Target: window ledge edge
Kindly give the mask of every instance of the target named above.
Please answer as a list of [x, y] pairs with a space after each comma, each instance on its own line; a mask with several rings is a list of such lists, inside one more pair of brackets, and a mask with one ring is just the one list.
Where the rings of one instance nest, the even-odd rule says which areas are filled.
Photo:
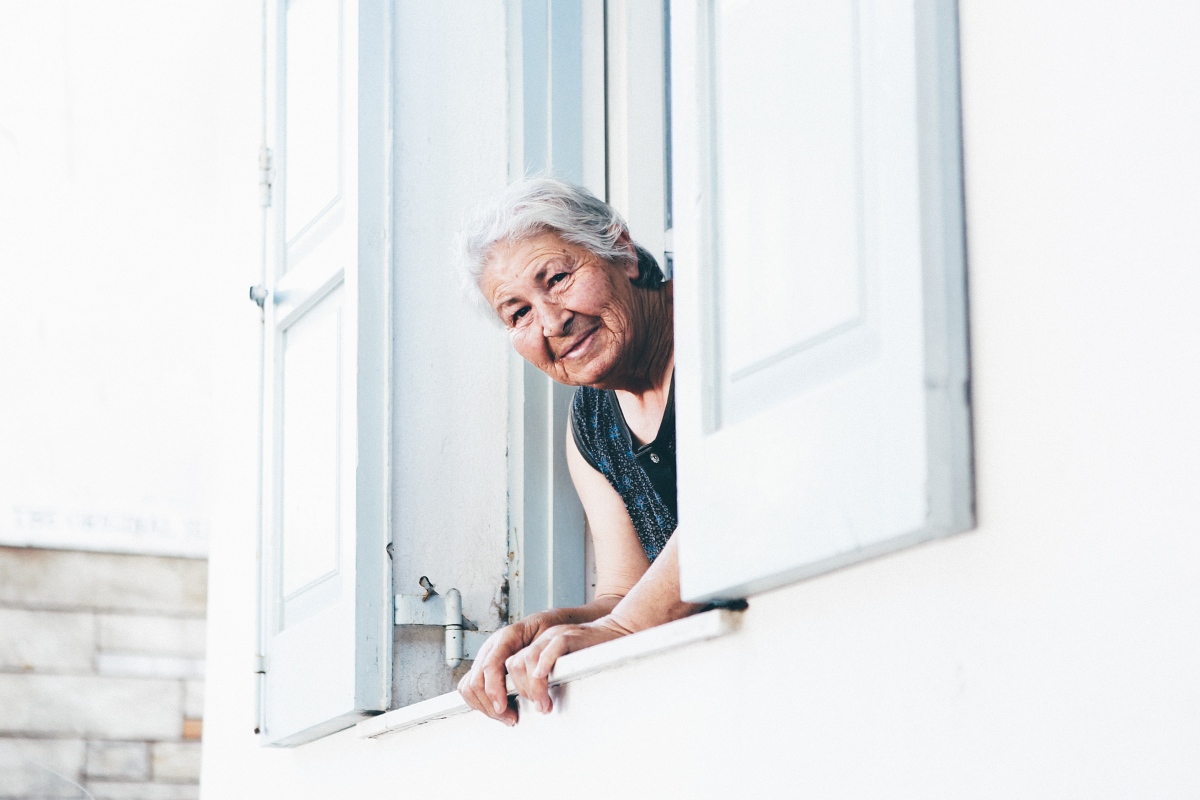
[[[550, 685], [562, 685], [639, 660], [694, 643], [719, 637], [737, 630], [743, 612], [726, 609], [714, 609], [563, 656], [557, 663], [550, 677]], [[362, 720], [355, 727], [358, 738], [371, 739], [390, 735], [418, 726], [472, 711], [456, 690], [439, 696]], [[509, 695], [516, 694], [510, 678], [508, 688]]]

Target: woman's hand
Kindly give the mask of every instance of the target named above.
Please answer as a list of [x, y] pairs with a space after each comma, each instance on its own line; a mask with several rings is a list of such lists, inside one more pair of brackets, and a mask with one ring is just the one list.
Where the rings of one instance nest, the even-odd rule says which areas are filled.
[[544, 626], [539, 623], [539, 615], [533, 615], [529, 618], [513, 623], [501, 629], [487, 639], [480, 649], [472, 668], [459, 682], [458, 691], [468, 705], [492, 718], [511, 726], [517, 724], [517, 711], [509, 707], [505, 675], [505, 662], [532, 642], [542, 631]]
[[509, 707], [506, 686], [506, 662], [540, 637], [549, 629], [556, 627], [568, 627], [598, 619], [611, 611], [620, 597], [601, 597], [581, 607], [558, 609], [532, 614], [497, 631], [482, 645], [472, 668], [459, 682], [458, 691], [468, 705], [505, 724], [514, 725], [518, 717], [516, 710]]
[[545, 630], [526, 647], [507, 659], [506, 665], [519, 694], [532, 702], [540, 712], [547, 713], [554, 707], [549, 692], [549, 677], [558, 658], [566, 654], [627, 635], [629, 631], [608, 615], [593, 622], [568, 625], [556, 625]]
[[458, 690], [468, 705], [510, 726], [519, 719], [516, 710], [508, 706], [505, 673], [511, 674], [519, 694], [532, 702], [543, 714], [553, 708], [548, 689], [549, 676], [558, 658], [566, 654], [695, 613], [702, 606], [681, 602], [679, 586], [677, 536], [673, 536], [657, 559], [626, 595], [603, 595], [583, 607], [540, 612], [500, 630], [483, 645], [472, 669], [460, 682]]
[[623, 598], [609, 597], [608, 601], [614, 603], [608, 613], [581, 624], [553, 625], [540, 634], [525, 648], [508, 658], [507, 666], [520, 695], [528, 699], [544, 714], [553, 708], [548, 689], [549, 676], [558, 658], [566, 654], [696, 613], [703, 606], [682, 602], [680, 598], [678, 561], [678, 533], [670, 539], [660, 555], [630, 591]]

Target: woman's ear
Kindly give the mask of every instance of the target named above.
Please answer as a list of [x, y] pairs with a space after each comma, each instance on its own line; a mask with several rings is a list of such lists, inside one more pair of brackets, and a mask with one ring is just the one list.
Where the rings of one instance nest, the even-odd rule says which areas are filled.
[[621, 265], [622, 270], [631, 281], [637, 280], [640, 274], [640, 266], [637, 252], [628, 231], [623, 231], [619, 236], [616, 244], [626, 250], [629, 254], [629, 258], [625, 263]]

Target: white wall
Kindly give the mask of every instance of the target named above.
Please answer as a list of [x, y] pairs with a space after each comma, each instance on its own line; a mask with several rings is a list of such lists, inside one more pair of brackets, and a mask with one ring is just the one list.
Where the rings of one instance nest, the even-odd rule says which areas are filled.
[[[979, 529], [754, 598], [740, 633], [571, 684], [558, 713], [507, 729], [471, 714], [376, 741], [359, 741], [351, 730], [289, 752], [261, 750], [251, 732], [253, 686], [247, 667], [253, 619], [253, 544], [245, 529], [221, 531], [213, 537], [209, 712], [202, 791], [207, 798], [425, 797], [454, 794], [502, 797], [1185, 797], [1200, 792], [1200, 524], [1200, 325], [1195, 310], [1200, 297], [1200, 49], [1200, 9], [1181, 3], [967, 3], [961, 15], [978, 515]], [[450, 302], [447, 286], [428, 284], [412, 302]]]
[[[0, 3], [0, 546], [0, 716], [0, 797], [83, 797], [76, 782], [98, 797], [196, 797], [203, 708], [207, 537], [211, 527], [229, 524], [242, 536], [253, 506], [253, 460], [258, 312], [246, 296], [260, 269], [256, 160], [260, 112], [259, 10], [243, 0], [189, 3], [148, 0], [6, 0]], [[227, 505], [240, 494], [249, 504]]]
[[255, 210], [259, 67], [255, 11], [244, 3], [172, 4], [133, 0], [99, 4], [18, 0], [0, 9], [0, 190], [0, 543], [195, 556], [205, 555], [214, 497], [214, 473], [220, 462], [223, 409], [243, 408], [254, 387], [236, 386], [246, 397], [229, 398], [224, 375], [242, 351], [253, 357], [258, 345], [232, 330], [242, 319], [255, 317], [245, 292], [258, 270], [258, 222]]

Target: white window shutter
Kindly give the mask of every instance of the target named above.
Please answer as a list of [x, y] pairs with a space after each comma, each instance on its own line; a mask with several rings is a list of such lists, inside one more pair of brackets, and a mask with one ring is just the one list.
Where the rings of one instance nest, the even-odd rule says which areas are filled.
[[681, 579], [685, 599], [706, 600], [745, 596], [923, 540], [967, 529], [973, 524], [969, 423], [955, 8], [951, 0], [778, 2], [675, 0], [672, 10]]
[[389, 100], [386, 2], [378, 0], [275, 0], [268, 4], [266, 70], [267, 140], [274, 154], [274, 173], [267, 219], [264, 392], [262, 587], [260, 621], [265, 673], [262, 689], [262, 733], [266, 744], [289, 747], [349, 726], [364, 715], [386, 710], [390, 691], [391, 636], [390, 567], [388, 554], [389, 322], [387, 109]]

